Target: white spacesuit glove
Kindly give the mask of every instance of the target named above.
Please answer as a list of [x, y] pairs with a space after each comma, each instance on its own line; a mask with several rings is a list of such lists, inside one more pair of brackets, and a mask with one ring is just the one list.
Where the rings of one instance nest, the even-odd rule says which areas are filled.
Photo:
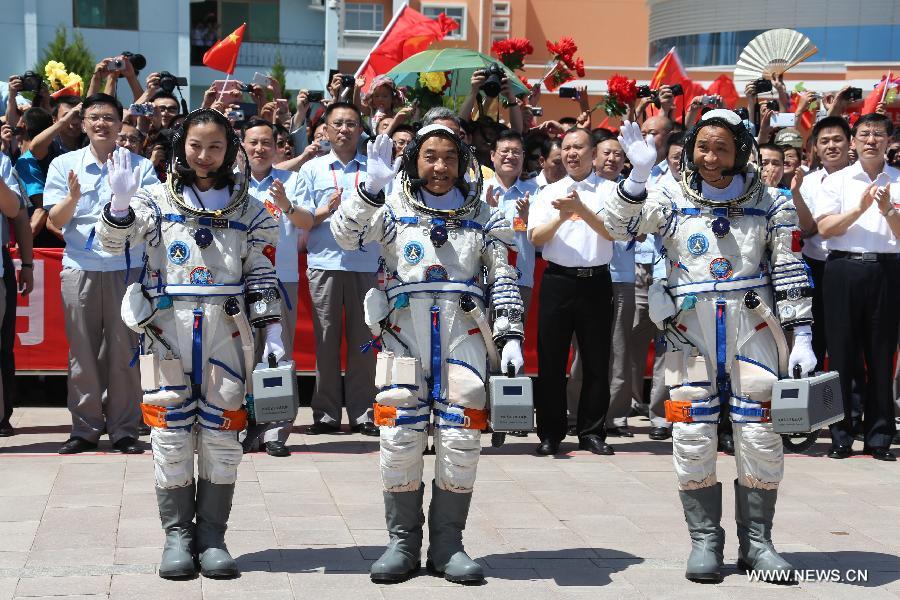
[[651, 171], [657, 160], [657, 151], [652, 133], [642, 137], [639, 125], [634, 122], [624, 121], [618, 139], [633, 167], [628, 179], [624, 183], [624, 191], [633, 196], [639, 196], [644, 190]]
[[285, 350], [282, 339], [282, 326], [280, 322], [267, 324], [265, 328], [266, 335], [263, 352], [263, 362], [267, 362], [270, 354], [275, 354], [276, 362], [280, 361], [285, 355]]
[[508, 364], [512, 363], [516, 373], [520, 372], [524, 365], [524, 360], [522, 352], [521, 341], [518, 339], [510, 339], [504, 344], [501, 355], [501, 371], [505, 372]]
[[385, 134], [380, 134], [374, 140], [370, 140], [367, 145], [367, 153], [366, 180], [364, 184], [365, 191], [373, 195], [379, 194], [395, 176], [400, 164], [400, 158], [393, 160], [393, 141]]
[[111, 212], [121, 214], [127, 212], [130, 202], [140, 185], [140, 165], [136, 166], [132, 169], [130, 151], [120, 146], [113, 152], [111, 157], [107, 162], [109, 186], [113, 194], [111, 202]]
[[794, 342], [789, 358], [789, 374], [793, 374], [795, 365], [800, 365], [803, 377], [814, 371], [817, 363], [816, 357], [811, 345], [812, 335], [811, 329], [809, 325], [802, 325], [794, 328]]

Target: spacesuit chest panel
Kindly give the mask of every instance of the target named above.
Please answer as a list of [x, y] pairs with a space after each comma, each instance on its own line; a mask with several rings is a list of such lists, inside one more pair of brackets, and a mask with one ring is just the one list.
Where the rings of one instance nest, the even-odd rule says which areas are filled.
[[757, 276], [764, 267], [768, 221], [764, 210], [753, 208], [753, 214], [742, 214], [736, 211], [726, 216], [682, 200], [676, 204], [677, 235], [666, 238], [665, 243], [669, 264], [669, 285], [676, 285], [690, 282], [713, 281], [723, 281], [736, 278]]
[[417, 224], [398, 223], [396, 240], [393, 245], [395, 250], [397, 277], [404, 282], [435, 280], [466, 281], [476, 276], [481, 269], [480, 252], [483, 242], [483, 235], [480, 229], [469, 227], [447, 227], [447, 240], [438, 247], [432, 240], [431, 234], [432, 226], [431, 218], [419, 215]]
[[[149, 264], [151, 271], [162, 271], [165, 283], [202, 285], [219, 284], [233, 284], [241, 281], [243, 268], [242, 261], [246, 244], [246, 233], [237, 229], [201, 225], [196, 218], [184, 214], [184, 222], [171, 221], [163, 218], [161, 225], [162, 236], [160, 244], [152, 249]], [[161, 207], [163, 214], [179, 214], [174, 206]]]

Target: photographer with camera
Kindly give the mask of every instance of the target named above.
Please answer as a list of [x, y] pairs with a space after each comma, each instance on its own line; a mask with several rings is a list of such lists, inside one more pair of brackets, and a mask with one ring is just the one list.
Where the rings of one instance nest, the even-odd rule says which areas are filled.
[[[137, 99], [143, 95], [144, 91], [137, 77], [137, 72], [146, 65], [146, 60], [142, 55], [125, 52], [118, 56], [106, 58], [97, 63], [91, 77], [86, 95], [90, 96], [101, 91], [101, 86], [105, 78], [103, 93], [116, 97], [118, 79], [121, 77], [125, 78], [132, 92], [133, 98]], [[133, 60], [137, 62], [138, 66], [132, 64]]]
[[30, 151], [39, 161], [49, 156], [53, 159], [60, 155], [83, 148], [87, 143], [87, 137], [82, 128], [81, 104], [82, 100], [80, 96], [71, 95], [58, 97], [51, 112], [55, 123], [49, 128], [37, 134], [32, 140], [29, 146]]
[[[461, 106], [459, 114], [463, 119], [472, 120], [473, 109], [478, 106], [480, 116], [489, 116], [484, 108], [490, 99], [497, 101], [502, 96], [509, 111], [509, 127], [514, 131], [523, 133], [523, 122], [520, 104], [513, 91], [505, 72], [498, 63], [493, 63], [486, 68], [474, 72], [471, 78], [471, 91]], [[499, 103], [495, 118], [499, 123]], [[482, 164], [490, 163], [488, 156], [487, 159]], [[483, 101], [480, 93], [485, 97]]]
[[8, 80], [8, 92], [6, 116], [6, 123], [12, 130], [16, 129], [22, 112], [18, 103], [20, 99], [18, 96], [19, 92], [35, 92], [30, 106], [39, 106], [47, 111], [51, 111], [49, 91], [46, 84], [41, 77], [32, 71], [27, 71], [21, 75], [10, 76]]

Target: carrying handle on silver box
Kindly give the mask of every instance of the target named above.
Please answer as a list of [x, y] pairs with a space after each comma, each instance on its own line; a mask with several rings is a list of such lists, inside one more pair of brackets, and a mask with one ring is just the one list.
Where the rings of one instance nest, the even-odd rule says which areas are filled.
[[269, 353], [267, 357], [268, 361], [268, 364], [269, 368], [273, 368], [273, 369], [277, 367], [277, 359], [275, 353]]
[[511, 361], [507, 363], [506, 368], [506, 374], [508, 378], [514, 378], [516, 373], [514, 364]]

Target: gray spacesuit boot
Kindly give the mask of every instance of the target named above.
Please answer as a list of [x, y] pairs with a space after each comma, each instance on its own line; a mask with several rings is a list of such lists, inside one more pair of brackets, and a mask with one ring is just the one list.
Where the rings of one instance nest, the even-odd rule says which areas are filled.
[[433, 481], [432, 486], [432, 499], [429, 511], [429, 544], [426, 566], [430, 573], [443, 576], [446, 580], [456, 583], [480, 583], [484, 580], [483, 568], [467, 555], [462, 544], [462, 533], [465, 527], [471, 501], [472, 493], [457, 493], [439, 489]]
[[235, 484], [215, 484], [203, 479], [199, 479], [197, 493], [197, 528], [196, 541], [202, 575], [213, 578], [223, 578], [236, 577], [239, 573], [235, 560], [229, 555], [224, 537], [231, 508]]
[[723, 562], [723, 556], [725, 533], [720, 524], [722, 508], [722, 484], [718, 483], [715, 485], [692, 490], [683, 490], [679, 492], [692, 543], [691, 552], [687, 562], [685, 577], [693, 581], [721, 581], [722, 577], [720, 572]]
[[777, 490], [749, 488], [741, 485], [735, 479], [735, 515], [739, 540], [738, 569], [759, 572], [763, 580], [775, 583], [793, 583], [794, 567], [781, 557], [775, 549], [771, 539], [771, 533], [777, 494]]
[[383, 492], [385, 507], [385, 518], [389, 535], [389, 542], [386, 550], [370, 569], [370, 578], [373, 582], [388, 583], [404, 581], [417, 572], [421, 566], [421, 550], [423, 535], [424, 514], [422, 509], [424, 489], [423, 483], [416, 492]]
[[166, 534], [164, 547], [158, 573], [160, 577], [169, 579], [195, 576], [197, 572], [194, 555], [194, 543], [195, 527], [193, 522], [195, 511], [195, 486], [193, 482], [187, 486], [168, 489], [156, 487], [156, 492], [161, 522]]

